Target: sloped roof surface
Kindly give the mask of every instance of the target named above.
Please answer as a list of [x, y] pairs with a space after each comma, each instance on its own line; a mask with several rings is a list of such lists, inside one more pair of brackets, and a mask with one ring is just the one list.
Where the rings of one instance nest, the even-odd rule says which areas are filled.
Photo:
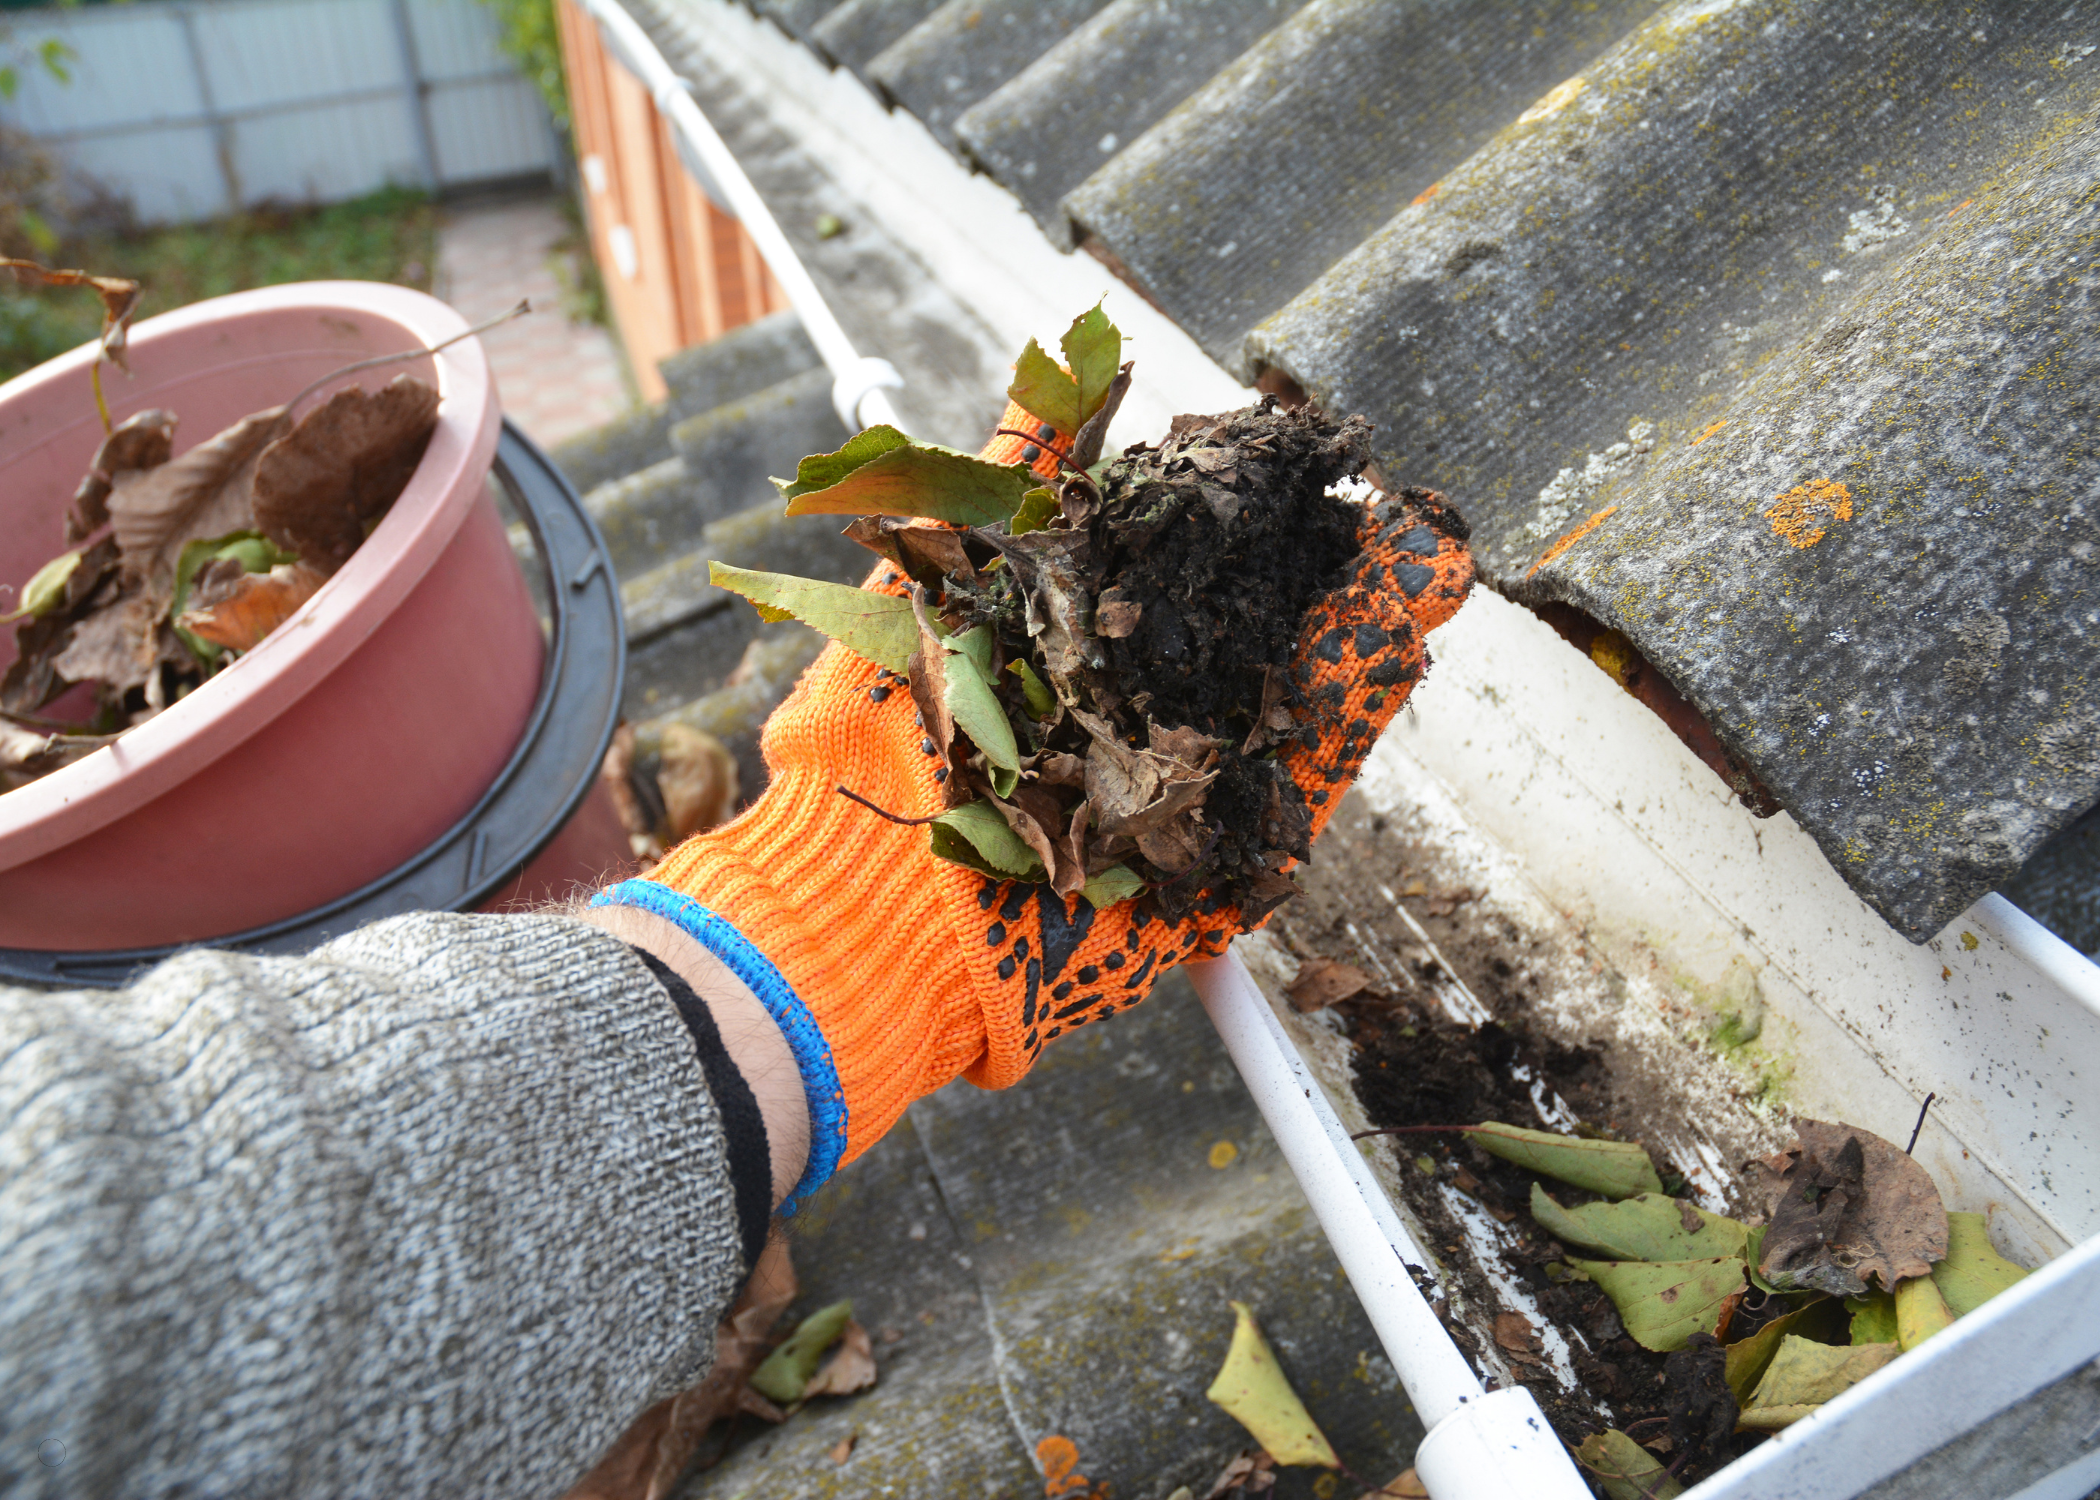
[[2100, 13], [2085, 5], [1682, 0], [1676, 3], [1335, 0], [1219, 7], [1196, 0], [1073, 0], [1018, 48], [1000, 6], [953, 2], [892, 41], [874, 68], [937, 52], [936, 89], [884, 85], [944, 140], [1014, 191], [1060, 244], [1085, 243], [1240, 375], [1284, 374], [1329, 409], [1367, 414], [1386, 477], [1445, 489], [1473, 523], [1485, 581], [1518, 600], [1567, 602], [1621, 633], [1688, 698], [1875, 907], [1914, 939], [1930, 936], [2100, 796], [2100, 693], [2087, 666], [2100, 620], [2100, 455], [2090, 398], [2100, 351], [2092, 259], [2100, 216]]

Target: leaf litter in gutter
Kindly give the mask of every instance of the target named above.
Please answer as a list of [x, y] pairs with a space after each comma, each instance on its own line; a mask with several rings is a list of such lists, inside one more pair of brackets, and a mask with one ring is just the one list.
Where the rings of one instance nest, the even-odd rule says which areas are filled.
[[1628, 1435], [1614, 1428], [1587, 1438], [1574, 1450], [1584, 1469], [1598, 1478], [1610, 1500], [1672, 1500], [1683, 1493], [1683, 1487], [1668, 1473], [1660, 1460]]
[[1761, 1245], [1760, 1274], [1781, 1289], [1805, 1287], [1843, 1296], [1865, 1292], [1870, 1276], [1891, 1291], [1902, 1279], [1929, 1275], [1933, 1263], [1947, 1257], [1948, 1217], [1928, 1173], [1897, 1146], [1858, 1127], [1796, 1118], [1797, 1146], [1750, 1167], [1765, 1194], [1771, 1220]]

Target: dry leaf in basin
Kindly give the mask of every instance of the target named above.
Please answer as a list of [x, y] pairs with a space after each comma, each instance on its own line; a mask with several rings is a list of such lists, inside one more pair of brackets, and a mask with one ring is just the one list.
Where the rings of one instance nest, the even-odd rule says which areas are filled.
[[176, 416], [166, 410], [151, 409], [133, 415], [108, 435], [101, 444], [77, 490], [66, 517], [65, 536], [68, 545], [77, 545], [109, 522], [108, 500], [115, 475], [129, 471], [150, 469], [169, 461]]
[[0, 269], [11, 271], [18, 282], [33, 287], [81, 287], [93, 290], [103, 305], [103, 327], [100, 337], [103, 355], [121, 368], [129, 369], [126, 359], [129, 322], [141, 297], [141, 283], [131, 279], [100, 276], [79, 270], [53, 269], [28, 260], [0, 257]]
[[328, 577], [339, 569], [409, 482], [438, 421], [439, 394], [423, 381], [401, 374], [373, 394], [354, 386], [334, 393], [261, 456], [255, 474], [253, 523], [272, 541]]
[[236, 652], [248, 652], [293, 614], [326, 581], [318, 571], [302, 563], [275, 566], [267, 573], [218, 574], [207, 583], [202, 574], [190, 608], [174, 623], [216, 646]]
[[767, 1354], [767, 1334], [796, 1295], [797, 1288], [785, 1238], [775, 1235], [758, 1261], [741, 1297], [718, 1328], [714, 1366], [701, 1383], [648, 1409], [564, 1500], [663, 1500], [672, 1493], [712, 1423], [739, 1410], [749, 1376]]

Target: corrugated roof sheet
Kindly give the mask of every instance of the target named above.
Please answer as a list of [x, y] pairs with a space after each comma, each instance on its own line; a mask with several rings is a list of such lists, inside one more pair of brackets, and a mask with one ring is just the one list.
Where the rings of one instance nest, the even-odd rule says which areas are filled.
[[[1769, 0], [1425, 5], [1359, 0], [1224, 6], [1162, 0], [1006, 8], [953, 1], [892, 40], [870, 67], [891, 96], [1017, 194], [1061, 245], [1082, 240], [1238, 374], [1287, 378], [1329, 409], [1367, 414], [1386, 476], [1445, 489], [1473, 523], [1485, 581], [1522, 602], [1566, 602], [1613, 629], [1678, 689], [1890, 923], [1918, 940], [1935, 932], [2100, 797], [2100, 695], [2086, 666], [2100, 618], [2100, 459], [2089, 396], [2100, 359], [2092, 258], [2100, 216], [2100, 12], [2069, 4], [1806, 4]], [[1020, 46], [1015, 11], [1047, 17]]]

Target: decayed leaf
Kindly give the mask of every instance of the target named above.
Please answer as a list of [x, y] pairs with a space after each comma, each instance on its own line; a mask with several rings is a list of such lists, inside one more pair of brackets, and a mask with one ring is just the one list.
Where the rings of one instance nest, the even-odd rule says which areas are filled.
[[24, 618], [35, 618], [47, 615], [65, 601], [69, 584], [83, 557], [82, 550], [76, 549], [62, 554], [41, 567], [21, 589], [19, 606], [13, 611], [0, 616], [0, 624], [11, 623]]
[[1621, 1202], [1590, 1204], [1566, 1210], [1534, 1182], [1531, 1195], [1531, 1212], [1542, 1228], [1562, 1242], [1618, 1260], [1677, 1261], [1744, 1255], [1747, 1230], [1742, 1223], [1658, 1194], [1643, 1194]]
[[1896, 1358], [1900, 1351], [1896, 1343], [1833, 1346], [1790, 1335], [1785, 1338], [1739, 1419], [1742, 1428], [1759, 1431], [1777, 1431], [1795, 1422]]
[[1692, 1333], [1714, 1334], [1721, 1324], [1729, 1298], [1741, 1292], [1744, 1284], [1744, 1263], [1736, 1256], [1675, 1262], [1569, 1260], [1570, 1264], [1586, 1273], [1611, 1298], [1629, 1335], [1645, 1347], [1662, 1353], [1681, 1348]]
[[735, 811], [739, 790], [739, 772], [735, 759], [718, 739], [696, 728], [674, 721], [664, 727], [655, 778], [664, 811], [664, 832], [671, 843], [725, 823]]
[[1019, 507], [1022, 496], [1038, 482], [1025, 464], [995, 465], [954, 449], [914, 442], [895, 428], [880, 424], [863, 430], [836, 453], [803, 458], [793, 481], [772, 480], [787, 503], [787, 515], [822, 514], [917, 516], [964, 525], [989, 525], [1006, 521]]
[[842, 1465], [848, 1461], [857, 1443], [859, 1432], [850, 1432], [828, 1451], [826, 1457], [835, 1465]]
[[1236, 1315], [1235, 1331], [1224, 1363], [1205, 1396], [1237, 1419], [1279, 1464], [1337, 1468], [1340, 1462], [1281, 1371], [1247, 1304], [1236, 1301], [1230, 1303]]
[[852, 1302], [844, 1299], [808, 1315], [791, 1335], [764, 1360], [750, 1378], [750, 1386], [773, 1402], [792, 1403], [802, 1399], [824, 1353], [842, 1337], [851, 1318]]
[[149, 469], [166, 462], [171, 455], [176, 416], [166, 410], [152, 409], [133, 415], [105, 437], [75, 493], [66, 517], [65, 534], [68, 544], [78, 544], [110, 522], [107, 502], [116, 473]]
[[1293, 1007], [1301, 1012], [1316, 1011], [1356, 995], [1370, 985], [1370, 976], [1356, 966], [1322, 958], [1313, 958], [1305, 961], [1285, 991]]
[[1662, 1192], [1662, 1185], [1645, 1150], [1636, 1143], [1569, 1137], [1489, 1121], [1469, 1131], [1469, 1138], [1488, 1152], [1534, 1172], [1615, 1199]]
[[176, 458], [149, 469], [115, 473], [107, 506], [127, 580], [159, 589], [162, 609], [171, 597], [173, 570], [182, 548], [191, 541], [256, 528], [253, 489], [255, 464], [263, 450], [286, 430], [286, 409], [274, 408], [251, 415]]
[[11, 271], [19, 283], [33, 286], [92, 288], [103, 305], [103, 325], [100, 337], [103, 355], [121, 368], [129, 368], [126, 360], [129, 322], [136, 309], [141, 293], [140, 283], [129, 279], [99, 276], [77, 270], [50, 269], [28, 260], [0, 258], [0, 269]]
[[326, 581], [318, 571], [302, 563], [274, 567], [267, 573], [242, 573], [224, 585], [198, 595], [190, 608], [175, 621], [176, 625], [212, 645], [239, 653], [251, 650], [302, 606]]
[[847, 586], [773, 573], [748, 570], [717, 562], [709, 563], [710, 582], [750, 599], [767, 621], [797, 619], [836, 640], [865, 659], [902, 674], [918, 644], [918, 629], [908, 599]]
[[428, 383], [401, 374], [371, 394], [356, 385], [336, 392], [309, 413], [258, 458], [254, 481], [254, 523], [274, 542], [326, 576], [339, 569], [404, 489], [421, 460], [437, 422], [439, 395]]
[[1768, 1282], [1783, 1288], [1808, 1287], [1840, 1295], [1858, 1295], [1873, 1276], [1888, 1290], [1905, 1278], [1923, 1276], [1948, 1252], [1946, 1213], [1929, 1175], [1898, 1147], [1858, 1127], [1796, 1118], [1797, 1147], [1759, 1165], [1771, 1211], [1759, 1269]]
[[2032, 1273], [2001, 1257], [1990, 1244], [1986, 1220], [1983, 1215], [1966, 1212], [1948, 1213], [1948, 1247], [1945, 1257], [1932, 1268], [1931, 1278], [1938, 1287], [1951, 1313], [1958, 1318], [1966, 1315]]
[[829, 1360], [803, 1388], [802, 1400], [822, 1395], [842, 1396], [852, 1394], [873, 1385], [878, 1373], [871, 1339], [863, 1326], [849, 1317], [835, 1351]]
[[1374, 1493], [1375, 1500], [1430, 1500], [1428, 1489], [1419, 1478], [1415, 1469], [1411, 1467]]
[[111, 742], [116, 736], [72, 735], [29, 729], [0, 718], [0, 791], [4, 791], [69, 765]]
[[932, 852], [937, 856], [995, 878], [1037, 882], [1046, 878], [1045, 868], [1027, 844], [1011, 829], [998, 811], [987, 803], [978, 799], [946, 811], [930, 827]]
[[748, 1378], [765, 1355], [768, 1332], [795, 1297], [797, 1289], [784, 1238], [776, 1235], [768, 1244], [738, 1300], [718, 1328], [714, 1363], [702, 1383], [650, 1407], [564, 1500], [668, 1500], [705, 1433], [713, 1423], [742, 1409]]
[[1900, 1282], [1894, 1292], [1899, 1347], [1906, 1353], [1956, 1321], [1935, 1282], [1929, 1277], [1917, 1277]]
[[1597, 1477], [1610, 1500], [1672, 1500], [1683, 1493], [1682, 1487], [1655, 1456], [1619, 1429], [1610, 1429], [1586, 1438], [1575, 1453], [1586, 1470]]
[[1070, 704], [1078, 701], [1077, 674], [1087, 665], [1083, 644], [1088, 636], [1087, 617], [1090, 599], [1074, 554], [1084, 545], [1084, 536], [1069, 532], [1038, 531], [1006, 540], [1000, 548], [1022, 589], [1028, 633], [1036, 639], [1046, 674], [1060, 701]]
[[[1131, 365], [1125, 364], [1109, 385], [1103, 403], [1081, 427], [1073, 442], [1070, 462], [1076, 469], [1090, 469], [1099, 460], [1108, 429], [1131, 383]], [[1070, 502], [1072, 495], [1070, 487], [1061, 498], [1067, 518], [1078, 519]]]
[[1820, 1295], [1810, 1303], [1778, 1317], [1747, 1338], [1726, 1346], [1726, 1380], [1740, 1405], [1748, 1405], [1751, 1395], [1775, 1356], [1783, 1339], [1791, 1335], [1826, 1343], [1845, 1343], [1846, 1325], [1841, 1302]]
[[51, 661], [52, 670], [67, 682], [100, 682], [116, 693], [144, 684], [161, 657], [157, 628], [164, 604], [142, 593], [133, 592], [88, 616], [75, 626], [65, 647]]

